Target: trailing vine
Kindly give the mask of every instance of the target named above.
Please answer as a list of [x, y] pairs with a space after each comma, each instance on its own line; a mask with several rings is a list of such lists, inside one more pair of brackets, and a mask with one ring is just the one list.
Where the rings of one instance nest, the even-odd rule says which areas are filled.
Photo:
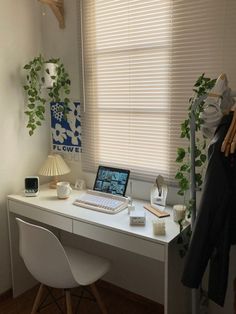
[[[62, 102], [64, 103], [60, 110], [63, 111], [65, 118], [68, 112], [68, 104], [70, 103], [70, 99], [67, 97], [70, 93], [70, 86], [71, 82], [62, 62], [58, 59], [53, 59], [45, 60], [41, 55], [35, 58], [25, 65], [24, 68], [27, 72], [26, 79], [26, 84], [24, 85], [24, 89], [27, 95], [28, 102], [27, 105], [27, 109], [25, 113], [28, 117], [27, 127], [29, 130], [29, 136], [33, 135], [36, 128], [41, 125], [43, 120], [45, 120], [45, 106], [47, 101], [52, 102]], [[48, 98], [47, 100], [43, 95], [42, 89], [45, 83], [45, 79], [46, 75], [49, 75], [53, 82], [52, 86], [46, 89]], [[51, 73], [47, 65], [50, 63], [56, 64], [55, 69], [56, 73]]]
[[[192, 208], [194, 204], [193, 205], [193, 200], [186, 200], [186, 193], [190, 187], [190, 171], [191, 167], [190, 160], [190, 145], [188, 145], [187, 148], [179, 147], [177, 150], [177, 154], [176, 161], [179, 165], [177, 172], [175, 177], [178, 182], [179, 189], [177, 193], [184, 197], [184, 203], [186, 206], [186, 214], [187, 218], [191, 217]], [[204, 109], [204, 100], [198, 106], [195, 111], [196, 134], [195, 155], [195, 165], [197, 170], [195, 174], [196, 186], [197, 190], [201, 188], [203, 181], [204, 166], [206, 162], [207, 158], [206, 153], [206, 139], [202, 135], [200, 131], [203, 121], [201, 118], [201, 114]], [[190, 140], [190, 121], [191, 109], [194, 103], [195, 99], [208, 93], [215, 85], [216, 79], [212, 79], [205, 77], [204, 72], [197, 80], [193, 88], [194, 94], [189, 100], [188, 116], [181, 125], [181, 131], [180, 138], [186, 138], [189, 143]], [[191, 230], [189, 230], [185, 238], [181, 233], [183, 227], [184, 219], [179, 221], [180, 230], [180, 234], [178, 239], [178, 243], [181, 244], [180, 255], [183, 256], [185, 255], [188, 249], [188, 245], [191, 234]]]

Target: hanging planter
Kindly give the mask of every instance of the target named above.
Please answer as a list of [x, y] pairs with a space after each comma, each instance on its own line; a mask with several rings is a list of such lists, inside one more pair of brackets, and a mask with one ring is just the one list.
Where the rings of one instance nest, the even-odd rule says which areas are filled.
[[[45, 120], [45, 109], [46, 103], [55, 102], [63, 102], [64, 104], [62, 109], [65, 118], [68, 112], [68, 104], [70, 103], [70, 99], [67, 97], [70, 93], [70, 86], [71, 82], [63, 64], [59, 58], [46, 60], [41, 56], [35, 58], [23, 67], [27, 71], [26, 78], [26, 84], [24, 85], [24, 89], [27, 95], [28, 102], [26, 108], [25, 113], [28, 117], [27, 127], [29, 130], [29, 136], [33, 135], [37, 127], [41, 125], [43, 120]], [[47, 97], [45, 99], [45, 93]]]
[[57, 63], [47, 62], [45, 62], [44, 67], [44, 78], [45, 80], [43, 86], [45, 88], [52, 88], [54, 83], [56, 83], [57, 71], [57, 67], [58, 67]]

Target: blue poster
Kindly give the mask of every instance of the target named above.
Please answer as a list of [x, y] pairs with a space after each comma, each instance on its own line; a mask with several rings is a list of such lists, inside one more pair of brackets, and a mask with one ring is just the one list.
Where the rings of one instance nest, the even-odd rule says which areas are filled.
[[69, 109], [66, 119], [65, 118], [62, 111], [64, 104], [61, 102], [53, 102], [50, 104], [51, 116], [51, 121], [52, 143], [52, 149], [54, 152], [65, 153], [80, 153], [82, 149], [81, 144], [81, 131], [80, 102], [73, 102], [68, 105]]

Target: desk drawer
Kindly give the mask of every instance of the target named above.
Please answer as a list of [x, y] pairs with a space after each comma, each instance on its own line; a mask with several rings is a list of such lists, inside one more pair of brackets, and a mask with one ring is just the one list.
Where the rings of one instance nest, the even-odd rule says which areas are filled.
[[78, 235], [108, 244], [123, 249], [145, 256], [161, 261], [164, 261], [165, 257], [165, 250], [164, 245], [146, 240], [140, 238], [132, 235], [128, 235], [124, 233], [111, 230], [83, 222], [73, 220], [73, 233]]
[[44, 223], [57, 228], [70, 232], [72, 232], [72, 219], [64, 217], [60, 215], [48, 212], [39, 208], [24, 204], [25, 203], [23, 203], [10, 200], [8, 201], [9, 211], [11, 212], [22, 216], [27, 217], [33, 220]]

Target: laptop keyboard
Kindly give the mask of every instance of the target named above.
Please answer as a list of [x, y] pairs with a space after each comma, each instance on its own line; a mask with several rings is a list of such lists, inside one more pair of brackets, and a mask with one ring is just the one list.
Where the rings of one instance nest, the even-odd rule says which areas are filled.
[[74, 205], [86, 208], [111, 214], [114, 214], [124, 209], [128, 206], [128, 199], [122, 196], [109, 194], [101, 192], [89, 190], [88, 191], [75, 199], [73, 203]]

